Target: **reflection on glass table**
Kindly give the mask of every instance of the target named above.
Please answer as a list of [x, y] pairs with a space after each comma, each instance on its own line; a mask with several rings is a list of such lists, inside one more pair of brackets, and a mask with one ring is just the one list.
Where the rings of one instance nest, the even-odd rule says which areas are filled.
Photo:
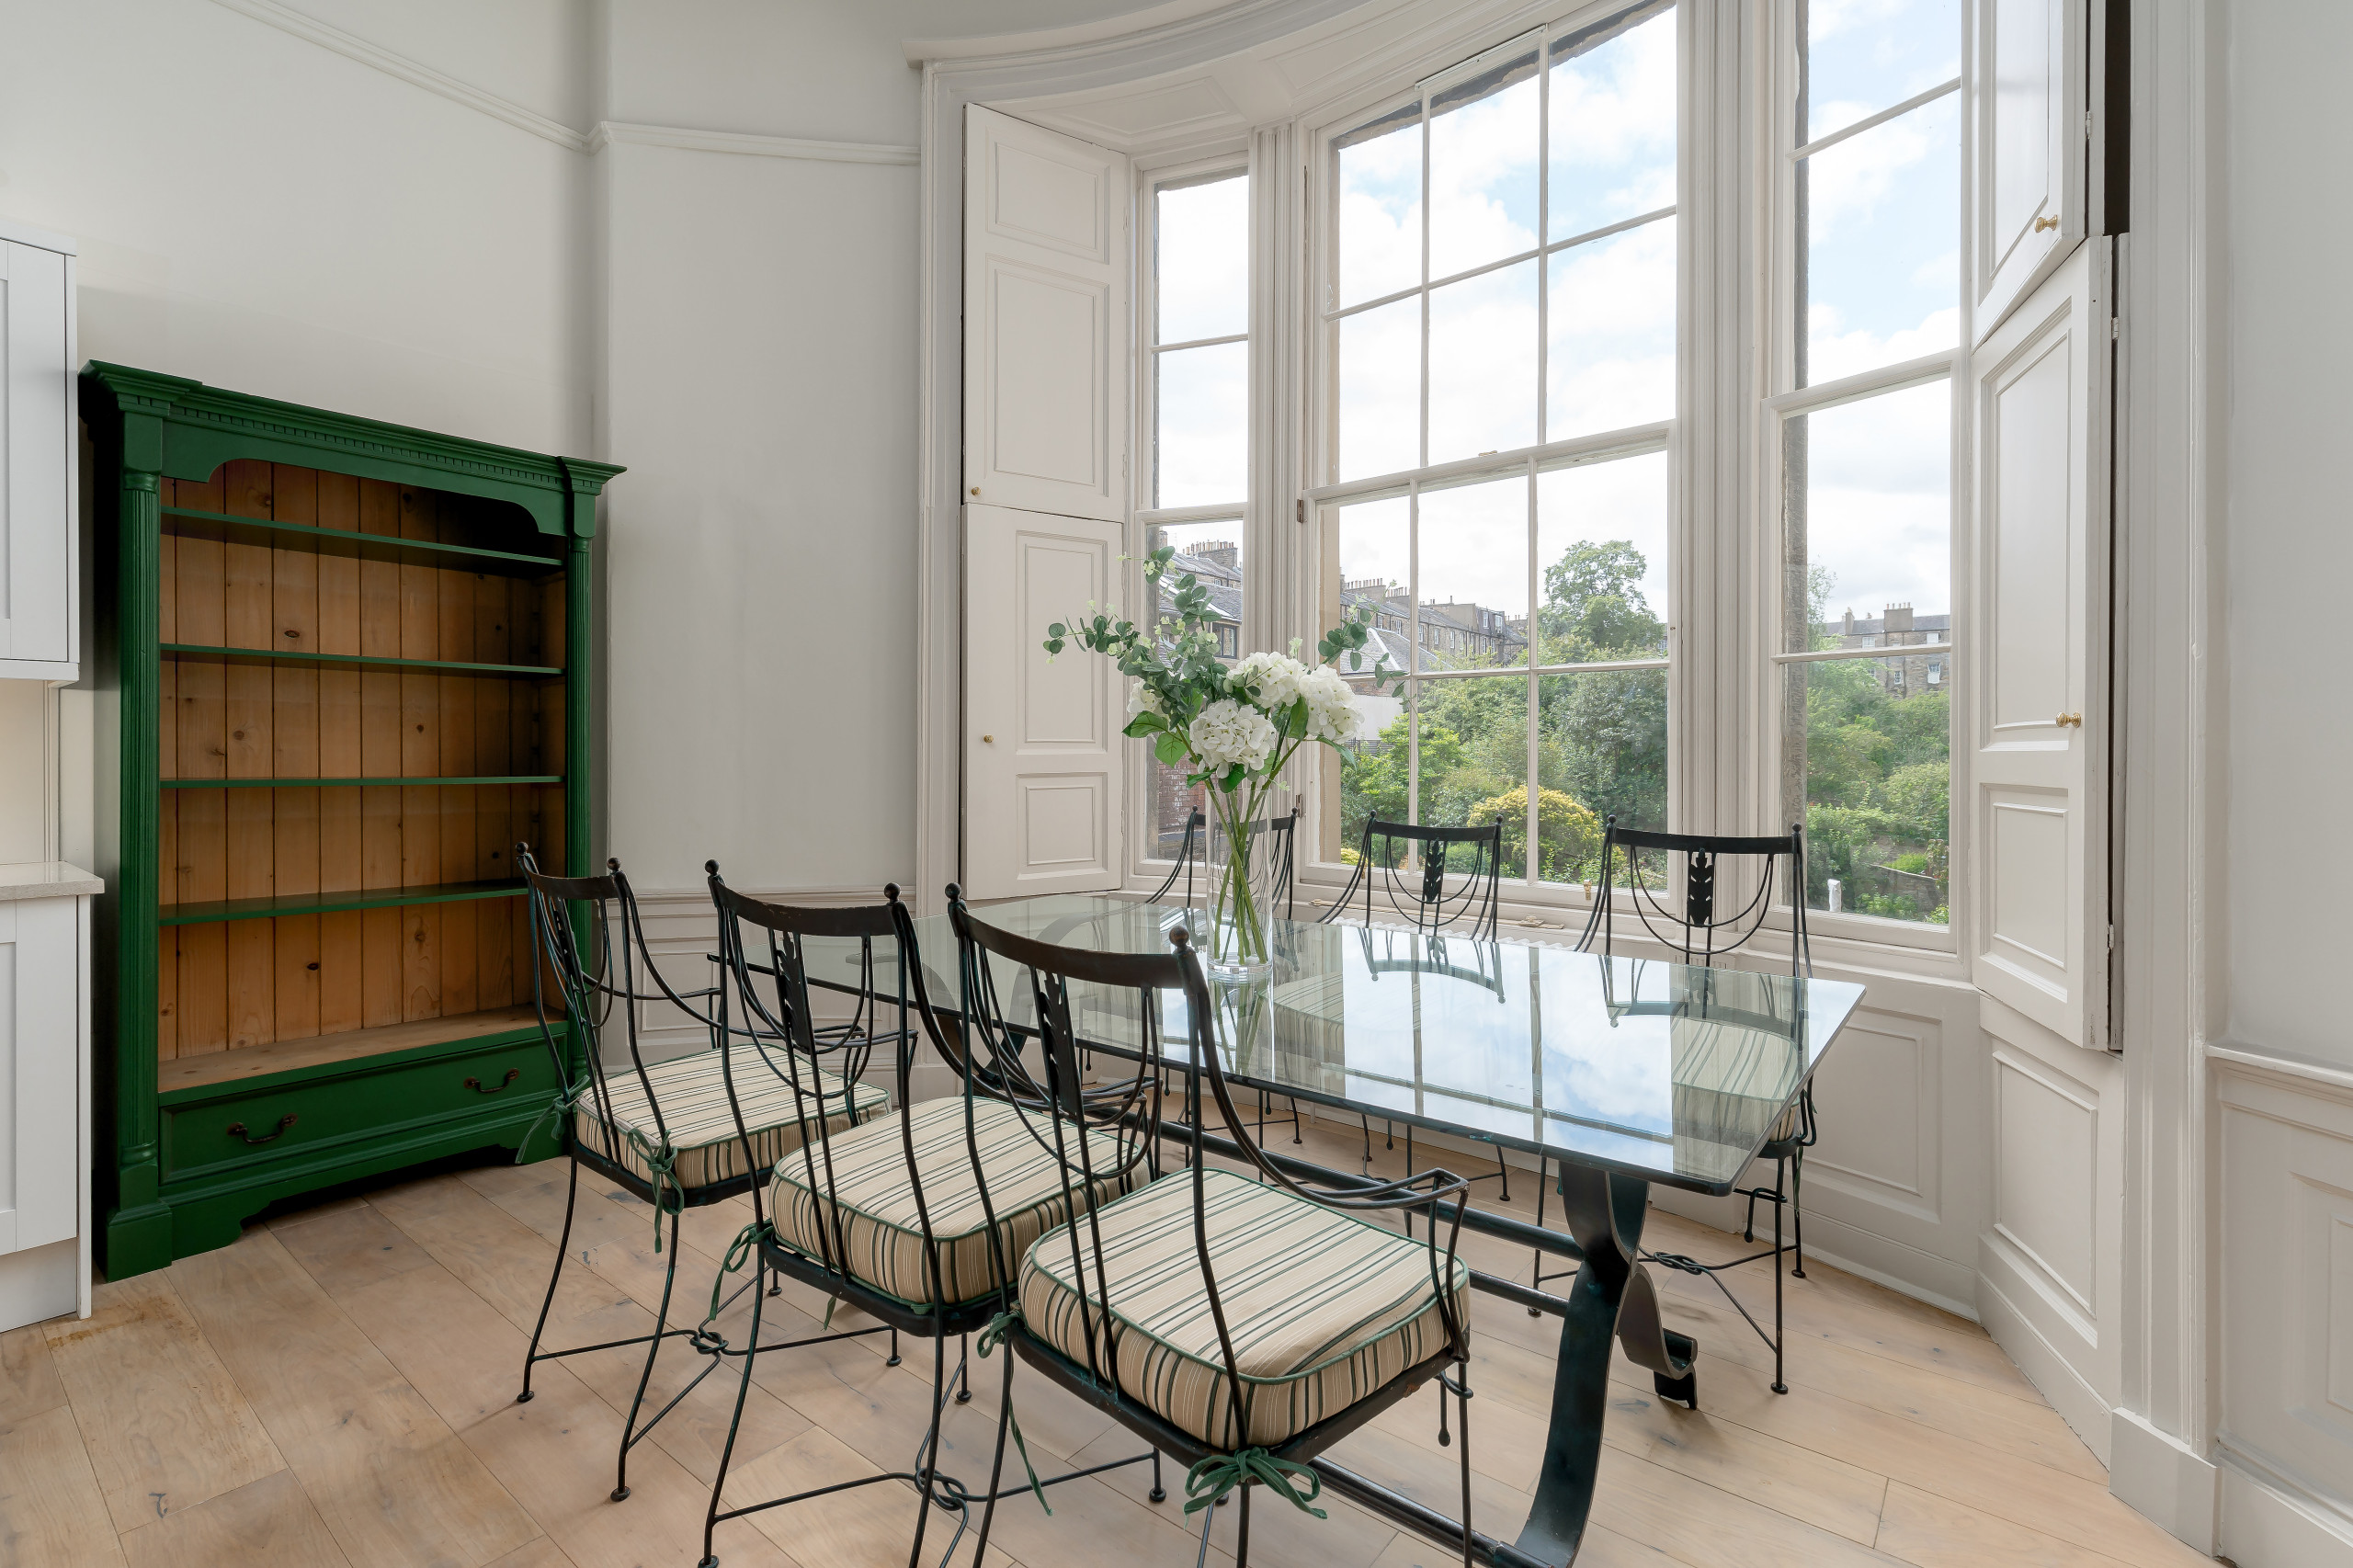
[[[1227, 1074], [1244, 1085], [1696, 1190], [1727, 1192], [1862, 996], [1858, 984], [1617, 956], [1611, 960], [1559, 947], [1281, 921], [1273, 971], [1260, 980], [1211, 985], [1219, 1011], [1214, 1033]], [[1067, 894], [974, 910], [976, 918], [1036, 939], [1112, 951], [1165, 951], [1169, 926], [1199, 917], [1198, 911]], [[1074, 1022], [1089, 1045], [1112, 1052], [1134, 1050], [1144, 1037], [1132, 998], [1073, 989]], [[957, 1006], [954, 936], [941, 915], [915, 922], [934, 1005]], [[811, 943], [812, 974], [856, 986], [856, 955]], [[1188, 1038], [1181, 994], [1166, 994], [1152, 1025], [1173, 1055]], [[1006, 1018], [1025, 1022], [1029, 984], [1009, 967], [994, 975]], [[895, 974], [877, 972], [876, 985], [895, 991]]]

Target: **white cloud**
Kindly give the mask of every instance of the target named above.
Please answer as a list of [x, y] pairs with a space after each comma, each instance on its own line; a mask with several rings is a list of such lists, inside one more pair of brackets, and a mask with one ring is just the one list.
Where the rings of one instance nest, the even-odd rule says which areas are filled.
[[1210, 183], [1163, 190], [1156, 194], [1156, 274], [1158, 329], [1154, 341], [1175, 342], [1235, 334], [1247, 330], [1248, 288], [1248, 182], [1246, 175]]

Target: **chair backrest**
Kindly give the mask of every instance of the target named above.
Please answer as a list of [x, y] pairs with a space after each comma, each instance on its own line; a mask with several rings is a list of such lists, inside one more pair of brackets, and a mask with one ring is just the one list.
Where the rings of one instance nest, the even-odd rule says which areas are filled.
[[1359, 841], [1357, 864], [1339, 899], [1319, 918], [1327, 922], [1346, 916], [1361, 887], [1363, 921], [1370, 926], [1375, 915], [1374, 894], [1377, 887], [1393, 914], [1425, 933], [1454, 928], [1474, 937], [1493, 939], [1499, 930], [1499, 881], [1503, 825], [1441, 827], [1400, 824], [1374, 818], [1366, 821]]
[[[1344, 1210], [1415, 1208], [1431, 1219], [1426, 1240], [1450, 1341], [1457, 1354], [1467, 1354], [1467, 1324], [1457, 1315], [1452, 1290], [1459, 1205], [1469, 1183], [1436, 1168], [1400, 1181], [1320, 1191], [1297, 1181], [1261, 1153], [1226, 1079], [1215, 1043], [1215, 1005], [1186, 926], [1172, 927], [1166, 954], [1109, 953], [1045, 943], [993, 926], [972, 914], [950, 886], [950, 916], [959, 938], [965, 989], [964, 1017], [974, 1025], [978, 1049], [1010, 1052], [1017, 1062], [1025, 1038], [1039, 1044], [1043, 1082], [1036, 1085], [1053, 1110], [1051, 1142], [1062, 1171], [1073, 1281], [1084, 1282], [1077, 1301], [1086, 1370], [1099, 1387], [1120, 1398], [1119, 1341], [1127, 1322], [1108, 1280], [1099, 1212], [1086, 1199], [1099, 1175], [1087, 1153], [1086, 1130], [1114, 1128], [1139, 1134], [1154, 1170], [1164, 1123], [1159, 1091], [1168, 1071], [1184, 1077], [1183, 1122], [1176, 1131], [1192, 1144], [1188, 1178], [1199, 1265], [1226, 1377], [1232, 1448], [1246, 1445], [1256, 1385], [1245, 1384], [1209, 1236], [1207, 1161], [1200, 1156], [1205, 1107], [1215, 1104], [1226, 1137], [1261, 1176], [1300, 1196]], [[1133, 1077], [1106, 1083], [1102, 1064], [1121, 1059], [1097, 1049], [1096, 1083], [1084, 1082], [1080, 1060], [1089, 1044], [1076, 1020], [1129, 1006], [1134, 1006]], [[1026, 1017], [1006, 1018], [995, 992], [994, 959], [1022, 974], [1029, 1007]], [[1183, 999], [1185, 1019], [1173, 1052], [1158, 1028], [1165, 997]], [[1457, 1200], [1453, 1224], [1442, 1224], [1438, 1205], [1449, 1197]]]
[[[1792, 915], [1791, 973], [1810, 976], [1811, 960], [1805, 920], [1806, 868], [1802, 824], [1793, 824], [1786, 836], [1751, 836], [1676, 834], [1618, 827], [1614, 815], [1606, 821], [1595, 900], [1578, 949], [1611, 951], [1618, 893], [1653, 937], [1678, 952], [1686, 961], [1711, 966], [1715, 959], [1738, 949], [1761, 929], [1772, 907], [1779, 864], [1784, 858]], [[1736, 883], [1725, 888], [1724, 859], [1754, 858], [1761, 862], [1753, 889], [1743, 901]], [[1682, 857], [1683, 886], [1678, 898], [1671, 887], [1673, 856]], [[1729, 901], [1740, 901], [1727, 915], [1722, 906]], [[1613, 861], [1620, 869], [1620, 881], [1613, 882]]]
[[[540, 873], [529, 843], [517, 844], [513, 860], [526, 882], [533, 937], [533, 1004], [559, 1080], [563, 1107], [593, 1108], [598, 1154], [611, 1164], [621, 1165], [627, 1136], [614, 1114], [609, 1073], [621, 1067], [605, 1061], [606, 1036], [618, 1011], [629, 1058], [626, 1073], [641, 1087], [655, 1125], [654, 1146], [667, 1148], [669, 1131], [640, 1047], [645, 1005], [665, 999], [708, 1029], [716, 1026], [713, 1017], [696, 1005], [714, 995], [710, 989], [681, 994], [671, 987], [651, 960], [632, 889], [617, 858], [608, 860], [606, 874], [578, 879]], [[583, 1059], [576, 1071], [571, 1056], [556, 1040], [547, 988], [551, 980], [561, 995], [557, 1003]], [[578, 1132], [568, 1114], [560, 1135], [569, 1149]]]
[[[855, 1088], [879, 1047], [890, 1048], [903, 1168], [892, 1172], [892, 1181], [904, 1177], [914, 1197], [932, 1301], [947, 1300], [942, 1261], [916, 1156], [912, 1086], [918, 1034], [911, 1025], [923, 982], [914, 929], [895, 883], [885, 885], [881, 904], [848, 907], [786, 906], [751, 898], [727, 888], [714, 861], [705, 868], [719, 922], [722, 975], [717, 1014], [726, 1042], [722, 1074], [746, 1170], [761, 1171], [742, 1097], [754, 1085], [781, 1082], [790, 1090], [799, 1144], [784, 1160], [798, 1166], [805, 1190], [815, 1198], [817, 1259], [836, 1278], [849, 1279], [847, 1202], [829, 1131], [856, 1120]], [[855, 944], [856, 970], [839, 975], [859, 986], [855, 1015], [846, 1026], [820, 1027], [812, 1006], [810, 939]], [[877, 946], [896, 964], [897, 979], [877, 984]], [[752, 1187], [756, 1224], [767, 1221], [766, 1181]]]
[[[1267, 835], [1267, 852], [1276, 856], [1270, 899], [1281, 905], [1286, 918], [1292, 917], [1294, 909], [1294, 852], [1302, 803], [1295, 801], [1289, 812], [1254, 822], [1245, 830], [1254, 835]], [[1192, 904], [1195, 868], [1208, 847], [1209, 825], [1204, 812], [1197, 806], [1188, 814], [1175, 865], [1148, 902], [1158, 903], [1164, 901], [1181, 877], [1184, 882], [1183, 903]]]

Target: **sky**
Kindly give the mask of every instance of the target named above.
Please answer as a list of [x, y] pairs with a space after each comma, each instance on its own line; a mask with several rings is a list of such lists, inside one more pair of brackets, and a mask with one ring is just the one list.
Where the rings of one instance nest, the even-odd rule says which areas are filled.
[[[1429, 197], [1423, 201], [1423, 127], [1412, 122], [1340, 151], [1338, 161], [1339, 307], [1419, 286], [1427, 204], [1431, 280], [1538, 247], [1669, 209], [1676, 199], [1675, 21], [1670, 14], [1551, 67], [1551, 147], [1541, 146], [1537, 76], [1434, 117], [1428, 131]], [[1440, 462], [1674, 416], [1677, 219], [1671, 214], [1430, 291], [1428, 462]], [[1959, 95], [1949, 94], [1810, 156], [1808, 381], [1822, 381], [1953, 347], [1958, 332]], [[1889, 602], [1932, 613], [1949, 608], [1949, 392], [1942, 384], [1884, 395], [1808, 415], [1812, 557], [1833, 575], [1829, 614], [1875, 615]], [[1811, 0], [1809, 138], [1831, 134], [1959, 74], [1958, 0]], [[1235, 344], [1156, 355], [1160, 422], [1155, 467], [1158, 506], [1238, 502], [1245, 483], [1246, 348]], [[1246, 181], [1240, 177], [1158, 192], [1157, 344], [1243, 331], [1247, 283]], [[1422, 462], [1419, 298], [1412, 296], [1338, 322], [1339, 479], [1395, 472]], [[1526, 613], [1529, 596], [1527, 483], [1515, 477], [1424, 495], [1420, 595]], [[1653, 454], [1542, 475], [1538, 494], [1538, 573], [1578, 538], [1632, 540], [1650, 561], [1644, 594], [1665, 615], [1665, 460]], [[1404, 579], [1409, 566], [1403, 500], [1345, 509], [1342, 574]], [[1545, 396], [1538, 405], [1539, 267], [1547, 285]], [[1540, 212], [1540, 164], [1549, 184], [1550, 222]]]

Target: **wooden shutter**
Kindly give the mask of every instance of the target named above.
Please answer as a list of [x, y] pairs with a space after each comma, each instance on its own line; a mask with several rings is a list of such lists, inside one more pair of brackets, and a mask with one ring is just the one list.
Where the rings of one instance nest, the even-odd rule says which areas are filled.
[[1127, 234], [1131, 184], [1126, 156], [971, 105], [967, 108], [964, 312], [964, 501], [1111, 521], [1125, 517], [1129, 348]]
[[2088, 40], [2086, 0], [1979, 0], [1975, 13], [1968, 85], [1972, 158], [1970, 276], [1974, 295], [1976, 335], [1982, 343], [2036, 284], [2048, 276], [2086, 235], [2086, 153], [2092, 139], [2086, 83]]
[[60, 252], [0, 239], [0, 363], [5, 363], [5, 381], [0, 381], [0, 675], [73, 680], [78, 653], [78, 563], [72, 477], [75, 461], [69, 262]]
[[2103, 1050], [2108, 1044], [2109, 622], [2109, 391], [2112, 358], [2107, 266], [2110, 241], [2082, 244], [1972, 354], [1970, 376], [1975, 477], [1969, 720], [1975, 909], [1971, 924], [1973, 980], [1983, 991], [2078, 1044]]
[[1120, 884], [1125, 680], [1108, 660], [1073, 646], [1051, 661], [1041, 646], [1047, 626], [1117, 598], [1124, 530], [1120, 523], [1034, 514], [982, 505], [967, 506], [964, 884], [967, 896], [978, 899], [1114, 889]]

